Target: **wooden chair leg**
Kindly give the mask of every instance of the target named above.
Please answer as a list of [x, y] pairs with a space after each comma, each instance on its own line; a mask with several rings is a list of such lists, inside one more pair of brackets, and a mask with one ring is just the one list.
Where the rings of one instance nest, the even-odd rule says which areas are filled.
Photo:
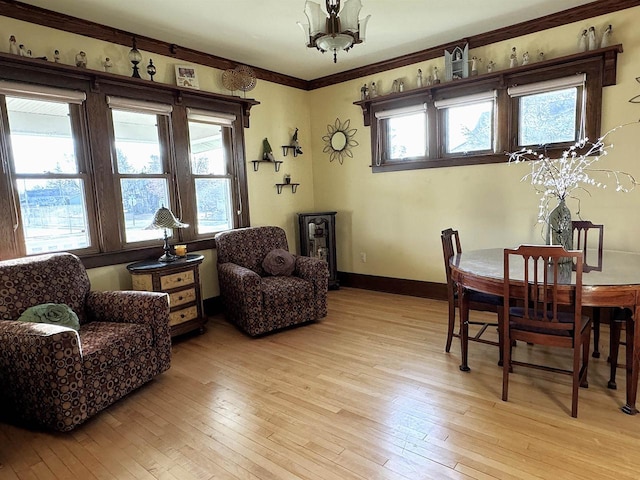
[[511, 368], [511, 341], [508, 339], [504, 339], [501, 347], [503, 352], [503, 376], [502, 401], [508, 401], [508, 389], [509, 375]]
[[594, 344], [594, 349], [592, 355], [593, 358], [600, 358], [599, 346], [600, 330], [600, 308], [595, 307], [597, 308], [593, 308], [592, 315], [592, 321]]
[[455, 328], [455, 305], [450, 300], [449, 305], [449, 311], [448, 324], [447, 337], [445, 349], [446, 352], [450, 352], [450, 349], [452, 344], [454, 328]]
[[616, 380], [616, 372], [618, 363], [618, 359], [620, 339], [622, 322], [618, 321], [612, 319], [610, 325], [610, 352], [609, 356], [610, 368], [610, 378], [608, 382], [608, 389], [617, 389]]

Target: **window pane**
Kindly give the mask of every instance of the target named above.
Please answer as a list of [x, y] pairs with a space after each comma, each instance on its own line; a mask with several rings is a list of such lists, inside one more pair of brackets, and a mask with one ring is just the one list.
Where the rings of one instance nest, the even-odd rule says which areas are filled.
[[191, 170], [193, 174], [199, 174], [224, 175], [227, 173], [225, 152], [222, 133], [223, 126], [201, 123], [190, 121], [189, 128], [191, 155]]
[[43, 252], [71, 250], [90, 247], [90, 241], [86, 208], [84, 198], [84, 182], [79, 179], [19, 179], [17, 183], [22, 221], [21, 225], [24, 233], [27, 254], [34, 254]]
[[576, 124], [577, 114], [576, 108], [578, 95], [578, 88], [571, 88], [520, 97], [519, 122], [519, 145], [540, 145], [565, 142], [573, 142], [577, 140]]
[[160, 147], [157, 123], [157, 115], [117, 110], [112, 110], [113, 121], [117, 159], [117, 171], [121, 174], [155, 174], [164, 173], [160, 153]]
[[446, 153], [462, 153], [478, 151], [486, 151], [492, 149], [493, 117], [493, 109], [494, 103], [490, 101], [452, 107], [446, 109]]
[[[163, 238], [163, 231], [155, 229], [146, 230], [152, 221], [156, 210], [162, 206], [170, 207], [167, 181], [162, 178], [128, 178], [121, 180], [121, 186], [125, 225], [125, 242], [133, 242]], [[171, 230], [167, 230], [167, 234], [171, 236]]]
[[11, 134], [11, 141], [15, 172], [19, 174], [27, 174], [51, 172], [56, 173], [79, 173], [76, 159], [68, 104], [11, 97], [6, 97], [7, 110]]
[[388, 128], [389, 158], [393, 160], [399, 160], [412, 157], [424, 157], [426, 150], [426, 114], [423, 112], [413, 114], [389, 118], [388, 121]]
[[224, 178], [195, 178], [196, 193], [197, 213], [197, 230], [198, 234], [210, 233], [233, 228], [233, 222], [231, 202], [231, 198], [230, 179]]

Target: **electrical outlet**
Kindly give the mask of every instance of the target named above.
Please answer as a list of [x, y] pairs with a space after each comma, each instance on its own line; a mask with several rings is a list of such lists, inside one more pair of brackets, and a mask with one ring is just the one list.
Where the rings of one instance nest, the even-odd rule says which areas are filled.
[[366, 263], [367, 261], [367, 256], [365, 252], [360, 252], [360, 258], [362, 263]]

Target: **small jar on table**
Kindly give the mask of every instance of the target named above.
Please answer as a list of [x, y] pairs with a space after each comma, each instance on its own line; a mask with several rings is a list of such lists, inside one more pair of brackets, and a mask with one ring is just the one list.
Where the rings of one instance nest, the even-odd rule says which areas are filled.
[[140, 290], [169, 293], [170, 306], [169, 322], [172, 336], [173, 337], [196, 330], [203, 332], [206, 319], [203, 309], [199, 273], [199, 267], [205, 256], [198, 254], [188, 254], [184, 257], [172, 262], [161, 262], [157, 260], [151, 260], [138, 262], [128, 265], [127, 269], [132, 276], [132, 285], [134, 290]]

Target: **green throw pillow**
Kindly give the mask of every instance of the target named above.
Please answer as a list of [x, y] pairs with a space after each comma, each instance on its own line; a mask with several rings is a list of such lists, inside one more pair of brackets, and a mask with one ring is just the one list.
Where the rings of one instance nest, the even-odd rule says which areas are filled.
[[17, 320], [22, 322], [45, 323], [67, 327], [78, 331], [80, 328], [79, 320], [77, 315], [67, 304], [46, 303], [29, 307]]

